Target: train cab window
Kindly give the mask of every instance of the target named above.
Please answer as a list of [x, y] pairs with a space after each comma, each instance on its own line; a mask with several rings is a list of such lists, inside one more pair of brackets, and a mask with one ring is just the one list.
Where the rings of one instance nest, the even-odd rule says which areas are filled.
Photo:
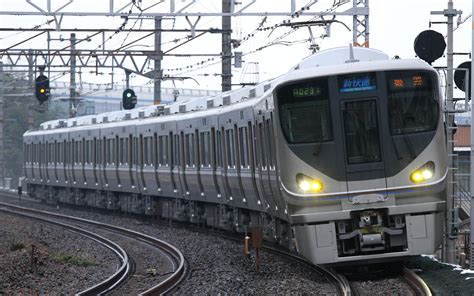
[[319, 78], [284, 86], [277, 91], [277, 100], [281, 126], [285, 137], [288, 142], [292, 144], [323, 142], [332, 141], [333, 138], [329, 104], [328, 78]]
[[201, 167], [210, 167], [211, 159], [210, 160], [211, 150], [210, 152], [211, 141], [210, 132], [201, 132], [200, 135], [200, 155]]
[[159, 162], [158, 160], [159, 166], [168, 166], [168, 157], [169, 153], [168, 148], [168, 136], [159, 136], [158, 138], [159, 158]]
[[431, 131], [435, 129], [437, 125], [439, 112], [439, 107], [437, 91], [434, 86], [433, 81], [435, 77], [427, 72], [415, 71], [395, 71], [386, 73], [387, 79], [389, 118], [390, 131], [392, 135], [406, 134], [420, 132]]
[[343, 114], [343, 122], [346, 145], [346, 155], [348, 164], [355, 164], [377, 162], [381, 160], [381, 150], [379, 138], [379, 133], [377, 113], [377, 105], [375, 99], [359, 101], [350, 101], [344, 103]]
[[186, 134], [185, 137], [185, 157], [186, 167], [193, 167], [195, 166], [194, 159], [194, 134]]

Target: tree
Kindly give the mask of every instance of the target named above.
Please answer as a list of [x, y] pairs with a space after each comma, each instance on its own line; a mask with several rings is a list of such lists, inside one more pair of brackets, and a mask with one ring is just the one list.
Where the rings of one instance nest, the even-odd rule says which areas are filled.
[[64, 118], [67, 114], [60, 109], [58, 105], [53, 102], [46, 102], [45, 108], [44, 112], [37, 112], [34, 107], [38, 105], [33, 93], [28, 87], [28, 80], [23, 76], [10, 73], [5, 73], [3, 86], [4, 92], [4, 102], [3, 106], [4, 114], [4, 147], [3, 154], [5, 163], [4, 172], [5, 177], [12, 177], [12, 187], [15, 188], [19, 177], [23, 176], [23, 135], [28, 129], [28, 114], [31, 107], [33, 110], [33, 126], [38, 127], [41, 122], [59, 118]]

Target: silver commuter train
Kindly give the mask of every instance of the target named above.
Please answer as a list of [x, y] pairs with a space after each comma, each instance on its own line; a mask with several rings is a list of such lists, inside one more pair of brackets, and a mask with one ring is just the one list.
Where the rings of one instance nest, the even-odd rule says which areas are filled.
[[323, 51], [307, 58], [283, 76], [251, 87], [246, 87], [214, 97], [171, 104], [43, 123], [38, 130], [27, 131], [24, 135], [25, 173], [29, 195], [46, 200], [154, 215], [241, 232], [252, 226], [261, 226], [266, 239], [290, 247], [295, 246], [300, 253], [315, 264], [387, 260], [433, 252], [442, 241], [447, 175], [446, 142], [438, 77], [434, 68], [419, 60], [390, 60], [386, 54], [372, 49], [344, 47]]

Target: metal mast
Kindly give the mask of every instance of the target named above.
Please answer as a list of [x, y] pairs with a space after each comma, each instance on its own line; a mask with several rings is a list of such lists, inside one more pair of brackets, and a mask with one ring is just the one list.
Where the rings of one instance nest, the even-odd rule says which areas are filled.
[[[473, 175], [474, 169], [474, 130], [473, 126], [474, 110], [471, 98], [471, 136], [470, 169], [471, 174], [470, 175], [470, 191], [471, 197], [470, 220], [471, 218], [470, 225], [470, 269], [474, 271], [474, 241], [472, 236], [474, 232], [474, 225], [473, 221], [474, 213], [474, 173]], [[470, 87], [471, 97], [474, 98], [474, 64], [471, 59], [471, 83]], [[474, 22], [472, 27], [471, 42], [471, 54], [474, 53]], [[472, 3], [472, 11], [474, 14], [474, 0]]]
[[369, 47], [369, 0], [353, 0], [353, 8], [355, 12], [362, 7], [367, 10], [367, 14], [353, 14], [353, 46]]
[[[225, 92], [231, 90], [232, 81], [231, 66], [232, 51], [231, 46], [231, 17], [223, 15], [222, 18], [222, 30], [224, 31], [222, 34], [222, 91]], [[231, 13], [231, 0], [222, 0], [222, 13]]]
[[71, 53], [70, 74], [70, 117], [75, 117], [77, 105], [76, 107], [76, 78], [75, 80], [76, 72], [76, 54], [75, 49], [76, 41], [76, 37], [75, 33], [71, 33], [71, 39], [70, 37], [71, 47]]
[[162, 21], [162, 17], [158, 16], [159, 17], [155, 17], [155, 28], [156, 30], [155, 35], [154, 46], [156, 54], [154, 58], [154, 74], [155, 72], [154, 79], [154, 105], [160, 104], [161, 100], [161, 84], [162, 76], [161, 61], [163, 58], [161, 50], [161, 35]]
[[448, 0], [448, 8], [443, 11], [432, 11], [431, 15], [443, 15], [447, 17], [447, 71], [446, 78], [447, 82], [446, 91], [446, 114], [447, 132], [448, 172], [448, 179], [446, 203], [445, 237], [443, 260], [449, 263], [456, 263], [456, 241], [457, 235], [455, 227], [457, 220], [454, 209], [455, 182], [453, 169], [454, 161], [454, 145], [453, 130], [449, 127], [452, 127], [454, 122], [454, 114], [455, 110], [453, 100], [454, 80], [453, 57], [453, 33], [454, 27], [453, 22], [453, 18], [463, 12], [453, 9], [453, 0]]

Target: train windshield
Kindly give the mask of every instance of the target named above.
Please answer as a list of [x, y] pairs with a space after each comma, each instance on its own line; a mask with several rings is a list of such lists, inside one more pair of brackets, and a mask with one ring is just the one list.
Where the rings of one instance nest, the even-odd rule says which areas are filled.
[[285, 86], [279, 90], [278, 94], [280, 119], [284, 135], [289, 143], [311, 143], [332, 141], [333, 137], [331, 124], [329, 102], [328, 81], [326, 77], [323, 79], [316, 79]]
[[392, 135], [398, 135], [435, 130], [437, 124], [439, 110], [438, 99], [435, 92], [432, 79], [429, 73], [417, 71], [395, 71], [386, 73], [387, 79], [388, 100], [389, 112], [389, 120], [390, 130]]
[[377, 162], [381, 160], [381, 151], [379, 137], [379, 130], [377, 114], [377, 104], [375, 99], [363, 100], [344, 102], [343, 115], [347, 157], [348, 164], [357, 164], [362, 163]]

